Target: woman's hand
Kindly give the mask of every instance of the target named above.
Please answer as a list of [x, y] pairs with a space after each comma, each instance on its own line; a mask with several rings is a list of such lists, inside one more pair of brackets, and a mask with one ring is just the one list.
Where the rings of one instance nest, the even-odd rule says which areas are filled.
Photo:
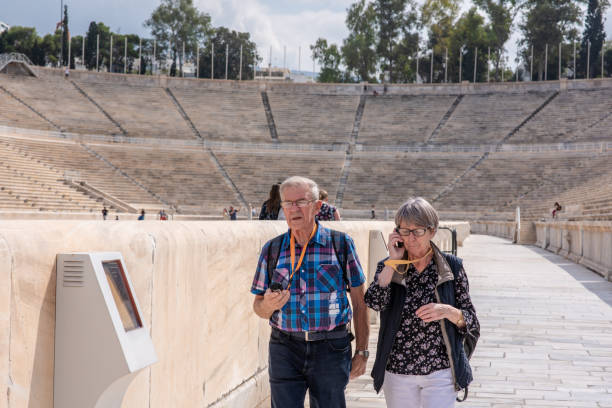
[[423, 306], [416, 310], [416, 316], [423, 320], [423, 321], [427, 323], [440, 320], [445, 318], [449, 320], [454, 323], [460, 318], [461, 311], [449, 305], [445, 304], [434, 303], [430, 303]]

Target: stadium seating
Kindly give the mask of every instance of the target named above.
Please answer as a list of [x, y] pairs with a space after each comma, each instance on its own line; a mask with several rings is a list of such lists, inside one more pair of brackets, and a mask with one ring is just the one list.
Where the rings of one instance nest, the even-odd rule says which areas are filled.
[[81, 88], [94, 100], [115, 120], [126, 130], [128, 136], [146, 138], [197, 139], [163, 88], [148, 86], [136, 86], [128, 84], [107, 82], [76, 81]]
[[172, 88], [173, 93], [204, 139], [222, 141], [271, 142], [270, 134], [260, 92], [248, 89], [242, 90], [236, 90], [229, 87], [223, 90], [195, 88]]
[[[609, 143], [612, 126], [612, 87], [607, 81], [579, 82], [562, 85], [541, 84], [477, 86], [399, 87], [379, 96], [367, 94], [355, 141], [351, 137], [358, 113], [361, 87], [328, 85], [302, 86], [280, 83], [272, 85], [224, 81], [205, 81], [73, 72], [68, 80], [53, 70], [43, 69], [39, 78], [0, 75], [0, 125], [6, 130], [0, 136], [1, 158], [0, 210], [98, 211], [103, 198], [136, 208], [170, 208], [182, 214], [220, 214], [224, 206], [252, 204], [256, 208], [267, 198], [270, 186], [295, 173], [311, 177], [329, 192], [332, 204], [338, 199], [347, 213], [366, 211], [375, 203], [377, 209], [396, 209], [408, 196], [425, 196], [444, 214], [509, 215], [520, 204], [525, 218], [549, 217], [551, 202], [560, 201], [572, 219], [612, 219], [612, 155]], [[85, 194], [67, 180], [84, 181], [92, 189]], [[273, 125], [266, 116], [265, 100], [269, 101]], [[278, 139], [273, 139], [270, 126], [275, 126]]]
[[359, 100], [359, 96], [343, 95], [332, 95], [271, 92], [267, 92], [273, 114], [279, 141], [297, 143], [348, 143], [352, 131]]
[[469, 95], [465, 95], [443, 128], [430, 142], [437, 144], [494, 144], [506, 136], [546, 100], [553, 92], [525, 92], [523, 93], [493, 93]]
[[211, 161], [210, 155], [203, 150], [195, 148], [191, 150], [176, 150], [163, 147], [108, 145], [89, 145], [89, 147], [124, 172], [133, 179], [145, 186], [167, 203], [173, 206], [180, 211], [181, 206], [188, 206], [193, 212], [196, 208], [201, 213], [214, 213], [221, 214], [222, 208], [229, 204], [239, 202], [231, 188]]
[[247, 201], [257, 208], [268, 198], [270, 189], [273, 184], [280, 182], [291, 175], [300, 175], [316, 179], [320, 187], [328, 191], [332, 203], [335, 198], [341, 171], [344, 161], [344, 152], [289, 152], [272, 150], [266, 151], [260, 150], [253, 152], [225, 151], [216, 152], [217, 157]]
[[359, 134], [358, 142], [369, 145], [385, 145], [425, 143], [455, 100], [457, 96], [415, 95], [386, 95], [384, 96], [371, 96], [367, 97]]
[[569, 90], [562, 92], [547, 106], [540, 112], [515, 135], [510, 139], [510, 143], [554, 143], [572, 141], [578, 141], [609, 140], [610, 133], [591, 131], [590, 127], [599, 124], [603, 117], [608, 117], [612, 109], [612, 100], [610, 88], [591, 90]]
[[[87, 134], [111, 134], [119, 132], [115, 125], [75, 88], [70, 81], [62, 78], [46, 78], [42, 80], [34, 77], [12, 76], [7, 77], [0, 74], [0, 84], [34, 109], [42, 114], [63, 131]], [[33, 126], [34, 129], [55, 129], [48, 124], [43, 127]]]
[[96, 200], [71, 188], [65, 184], [61, 173], [22, 153], [12, 145], [4, 141], [0, 141], [0, 191], [0, 209], [18, 209], [44, 211], [90, 212], [98, 209], [100, 205]]

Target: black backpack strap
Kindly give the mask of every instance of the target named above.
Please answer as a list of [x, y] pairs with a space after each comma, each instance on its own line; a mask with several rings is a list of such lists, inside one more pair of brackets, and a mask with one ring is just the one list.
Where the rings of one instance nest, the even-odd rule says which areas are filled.
[[[330, 230], [334, 251], [342, 269], [343, 274], [343, 278], [347, 291], [350, 292], [350, 281], [348, 275], [348, 264], [347, 266], [348, 258], [348, 246], [346, 243], [346, 237], [345, 233], [338, 231], [334, 230]], [[342, 250], [339, 251], [338, 245], [340, 245], [343, 244]]]
[[285, 234], [281, 234], [270, 241], [268, 246], [267, 257], [267, 284], [269, 288], [272, 278], [273, 274], [280, 256], [281, 248], [283, 240]]

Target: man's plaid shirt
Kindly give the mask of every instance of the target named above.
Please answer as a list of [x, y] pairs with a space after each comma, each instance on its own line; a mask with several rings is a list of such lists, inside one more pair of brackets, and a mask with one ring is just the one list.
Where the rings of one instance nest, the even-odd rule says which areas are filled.
[[[274, 312], [270, 319], [271, 326], [287, 331], [328, 331], [340, 325], [349, 323], [352, 317], [342, 270], [334, 250], [330, 230], [319, 225], [315, 234], [309, 243], [302, 265], [295, 273], [292, 279], [290, 299], [280, 311]], [[347, 273], [352, 287], [361, 286], [366, 280], [356, 252], [353, 240], [346, 234], [346, 239], [336, 243], [339, 251], [344, 251], [342, 241], [347, 243]], [[290, 239], [290, 230], [284, 235], [278, 260], [271, 282], [279, 282], [285, 290], [289, 284], [288, 278], [291, 274]], [[268, 254], [269, 240], [262, 249], [251, 290], [254, 295], [263, 295], [268, 287]], [[300, 255], [302, 248], [296, 242], [296, 262]]]

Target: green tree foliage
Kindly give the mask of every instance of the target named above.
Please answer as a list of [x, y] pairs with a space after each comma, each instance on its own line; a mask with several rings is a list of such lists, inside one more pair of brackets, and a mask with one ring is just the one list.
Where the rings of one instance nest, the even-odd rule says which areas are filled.
[[179, 73], [182, 72], [182, 49], [184, 43], [186, 52], [189, 56], [189, 58], [193, 58], [198, 44], [202, 44], [204, 40], [211, 32], [210, 17], [208, 14], [200, 12], [194, 5], [192, 0], [161, 0], [161, 4], [154, 10], [150, 18], [145, 21], [144, 26], [150, 29], [153, 35], [157, 40], [161, 48], [169, 48], [174, 64], [179, 66]]
[[421, 10], [421, 25], [428, 28], [428, 38], [427, 49], [434, 51], [434, 82], [444, 82], [445, 74], [446, 55], [451, 46], [451, 39], [453, 35], [456, 20], [458, 16], [459, 4], [459, 0], [426, 0], [423, 4]]
[[[407, 48], [413, 40], [412, 35], [416, 28], [418, 21], [415, 6], [413, 0], [377, 0], [373, 1], [378, 29], [378, 36], [377, 51], [382, 71], [389, 71], [389, 81], [395, 82], [398, 75], [396, 71], [401, 71], [405, 68], [399, 65], [398, 61], [402, 55], [406, 55]], [[408, 43], [401, 44], [406, 39], [408, 39]]]
[[68, 7], [66, 4], [64, 7], [64, 16], [62, 22], [61, 51], [61, 66], [68, 66], [69, 63], [68, 58], [68, 43], [69, 39], [68, 18]]
[[486, 81], [487, 71], [487, 61], [488, 55], [487, 50], [490, 45], [487, 27], [483, 16], [478, 13], [476, 7], [472, 7], [469, 11], [465, 13], [457, 22], [451, 36], [449, 54], [449, 78], [454, 82], [459, 80], [459, 66], [461, 62], [461, 80], [473, 81], [474, 77], [474, 65], [476, 62], [476, 82]]
[[[531, 48], [533, 47], [534, 80], [544, 80], [545, 68], [545, 49], [547, 43], [550, 49], [562, 42], [573, 42], [577, 36], [576, 26], [580, 21], [581, 12], [576, 0], [525, 0], [524, 7], [525, 14], [524, 19], [519, 26], [524, 36], [518, 43], [523, 47], [522, 54], [527, 67], [530, 62]], [[548, 79], [553, 79], [557, 70], [548, 68]], [[555, 62], [549, 57], [549, 68]]]
[[341, 49], [342, 57], [346, 66], [347, 76], [355, 76], [361, 81], [373, 81], [376, 70], [377, 59], [376, 48], [376, 15], [374, 7], [372, 3], [366, 3], [366, 0], [360, 0], [351, 5], [347, 11], [346, 24], [349, 31], [348, 37], [343, 40], [343, 45]]
[[321, 70], [319, 75], [318, 82], [343, 82], [343, 75], [339, 67], [342, 59], [341, 54], [336, 44], [328, 45], [327, 40], [322, 38], [319, 38], [314, 45], [310, 46], [314, 57], [321, 67]]
[[209, 38], [204, 47], [200, 49], [199, 74], [199, 78], [210, 78], [211, 70], [211, 55], [214, 43], [214, 79], [225, 79], [226, 51], [226, 44], [228, 53], [228, 79], [239, 80], [240, 72], [240, 48], [242, 45], [242, 79], [253, 79], [253, 64], [257, 65], [260, 59], [257, 53], [256, 44], [250, 40], [250, 34], [232, 31], [225, 27], [219, 27], [214, 30], [214, 35]]
[[474, 4], [484, 10], [489, 20], [487, 31], [489, 39], [489, 47], [493, 50], [491, 59], [494, 67], [493, 69], [495, 80], [501, 80], [500, 73], [501, 56], [504, 50], [504, 46], [509, 39], [512, 27], [513, 20], [518, 10], [518, 5], [517, 0], [474, 0]]
[[10, 53], [14, 52], [21, 53], [29, 57], [34, 62], [36, 49], [40, 44], [41, 40], [38, 36], [34, 28], [30, 27], [13, 26], [8, 30], [0, 34], [0, 53]]
[[[587, 59], [590, 54], [589, 73], [590, 79], [601, 73], [601, 54], [605, 40], [605, 33], [603, 21], [603, 16], [609, 4], [608, 0], [588, 0], [588, 8], [585, 21], [585, 26], [581, 43], [579, 57], [577, 63], [577, 73], [579, 77], [586, 77], [587, 65]], [[590, 41], [590, 52], [589, 54], [588, 44]]]

